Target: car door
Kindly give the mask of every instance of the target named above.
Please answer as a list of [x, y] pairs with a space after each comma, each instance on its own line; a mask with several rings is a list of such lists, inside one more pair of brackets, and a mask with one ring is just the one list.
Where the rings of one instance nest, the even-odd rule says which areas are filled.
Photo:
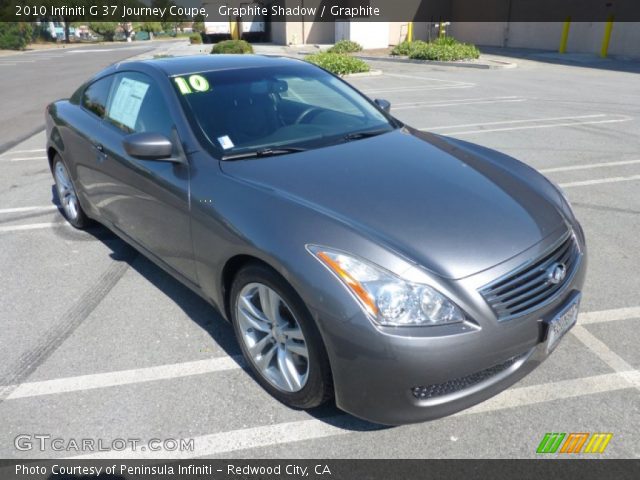
[[99, 206], [112, 221], [114, 227], [168, 266], [193, 282], [196, 278], [191, 237], [189, 199], [189, 166], [185, 159], [184, 163], [133, 158], [124, 150], [123, 141], [127, 135], [145, 132], [162, 134], [173, 141], [175, 146], [179, 144], [173, 121], [160, 88], [150, 76], [139, 72], [123, 72], [115, 75], [104, 121], [104, 133], [101, 146], [106, 157], [102, 168], [112, 183], [110, 196]]
[[100, 213], [95, 207], [100, 201], [98, 189], [100, 184], [104, 181], [100, 168], [106, 156], [99, 149], [102, 131], [102, 124], [113, 79], [112, 75], [97, 80], [83, 87], [77, 99], [72, 98], [71, 103], [77, 105], [69, 109], [66, 117], [66, 126], [63, 130], [65, 147], [64, 156], [70, 169], [83, 204], [94, 215], [100, 217]]

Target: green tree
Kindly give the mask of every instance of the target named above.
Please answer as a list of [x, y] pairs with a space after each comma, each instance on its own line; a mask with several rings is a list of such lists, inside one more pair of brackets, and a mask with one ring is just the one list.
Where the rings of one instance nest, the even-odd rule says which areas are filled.
[[93, 31], [99, 35], [103, 36], [105, 40], [109, 41], [113, 41], [116, 31], [119, 25], [119, 22], [89, 22], [89, 28]]
[[139, 31], [143, 31], [149, 33], [150, 39], [153, 39], [153, 34], [162, 31], [162, 26], [160, 22], [142, 22], [135, 25], [135, 29]]
[[193, 32], [200, 33], [204, 32], [204, 16], [202, 15], [196, 15], [193, 20], [194, 20], [192, 28]]
[[22, 50], [30, 43], [33, 31], [31, 24], [27, 22], [0, 22], [0, 49], [5, 49]]
[[[174, 16], [163, 18], [162, 23], [161, 21], [163, 31], [168, 33], [172, 32], [177, 35], [180, 24], [185, 21], [190, 20], [182, 16], [178, 16]], [[174, 1], [170, 0], [151, 0], [151, 7], [156, 7], [165, 8], [168, 12], [171, 6], [176, 5]]]

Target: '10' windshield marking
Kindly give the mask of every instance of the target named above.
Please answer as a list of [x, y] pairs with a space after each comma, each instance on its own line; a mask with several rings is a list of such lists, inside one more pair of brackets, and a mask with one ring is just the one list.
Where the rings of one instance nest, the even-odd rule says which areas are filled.
[[185, 95], [193, 93], [193, 91], [200, 92], [205, 92], [209, 91], [210, 87], [208, 82], [206, 78], [201, 75], [192, 75], [188, 77], [188, 81], [183, 77], [175, 77], [174, 80], [179, 89], [181, 94]]

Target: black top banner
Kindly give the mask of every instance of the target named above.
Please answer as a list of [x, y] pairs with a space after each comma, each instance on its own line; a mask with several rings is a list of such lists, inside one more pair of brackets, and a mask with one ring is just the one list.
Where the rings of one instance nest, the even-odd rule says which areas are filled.
[[640, 22], [640, 0], [255, 0], [142, 0], [0, 0], [0, 21], [30, 21], [58, 19], [62, 21], [110, 22], [143, 21], [183, 21], [228, 22], [248, 17], [265, 22], [302, 21], [330, 22], [347, 20], [381, 22], [393, 21], [436, 22], [446, 21], [465, 22], [552, 22], [570, 20], [577, 22], [599, 22], [613, 19], [617, 22]]

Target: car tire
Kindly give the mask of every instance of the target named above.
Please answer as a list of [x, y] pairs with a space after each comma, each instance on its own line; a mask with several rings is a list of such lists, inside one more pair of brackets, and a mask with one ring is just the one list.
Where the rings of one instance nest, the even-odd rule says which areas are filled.
[[60, 156], [56, 154], [53, 160], [52, 166], [52, 170], [61, 210], [67, 221], [73, 226], [78, 229], [82, 229], [89, 225], [91, 221], [82, 208], [79, 202], [78, 195], [66, 165]]
[[284, 278], [268, 267], [258, 264], [252, 264], [240, 270], [235, 277], [231, 288], [230, 299], [231, 317], [236, 337], [249, 367], [259, 384], [279, 401], [291, 407], [305, 409], [316, 407], [328, 401], [334, 395], [330, 367], [323, 341], [316, 325], [302, 300]]

